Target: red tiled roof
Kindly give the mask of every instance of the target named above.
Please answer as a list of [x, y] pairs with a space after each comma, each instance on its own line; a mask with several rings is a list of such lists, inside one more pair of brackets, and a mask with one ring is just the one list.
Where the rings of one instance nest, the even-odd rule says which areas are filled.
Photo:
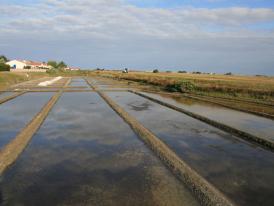
[[27, 65], [34, 66], [38, 66], [45, 65], [43, 63], [39, 62], [30, 61], [24, 60], [23, 62], [27, 64]]

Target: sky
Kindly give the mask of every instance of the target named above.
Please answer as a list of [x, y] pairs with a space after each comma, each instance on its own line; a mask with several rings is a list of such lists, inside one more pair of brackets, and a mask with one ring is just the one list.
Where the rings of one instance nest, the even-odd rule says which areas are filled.
[[56, 60], [65, 62], [70, 65], [87, 69], [98, 68], [106, 68], [110, 69], [125, 68], [144, 70], [158, 69], [163, 71], [170, 70], [179, 70], [224, 73], [231, 72], [238, 74], [247, 74], [252, 75], [257, 74], [274, 75], [274, 0], [35, 0], [0, 0], [0, 53], [11, 59], [26, 59], [40, 61]]

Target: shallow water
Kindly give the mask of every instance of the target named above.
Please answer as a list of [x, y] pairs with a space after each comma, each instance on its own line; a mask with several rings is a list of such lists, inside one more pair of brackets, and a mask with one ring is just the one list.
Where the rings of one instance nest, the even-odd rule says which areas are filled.
[[27, 93], [17, 97], [16, 98], [2, 104], [0, 104], [0, 149], [19, 133], [18, 132], [25, 127], [28, 123], [42, 108], [47, 102], [54, 93], [43, 92], [45, 93]]
[[76, 90], [76, 91], [79, 90], [88, 90], [86, 91], [90, 90], [94, 90], [92, 88], [88, 87], [68, 87], [64, 88], [64, 91], [71, 90], [74, 90], [72, 91]]
[[197, 205], [196, 201], [189, 192], [162, 164], [138, 138], [124, 121], [101, 99], [97, 93], [64, 93], [56, 104], [46, 120], [29, 145], [13, 166], [3, 175], [0, 187], [3, 205], [40, 205], [71, 205], [136, 206], [192, 205]]
[[160, 95], [151, 93], [147, 93], [143, 92], [144, 94], [160, 100], [174, 105], [192, 112], [209, 118], [210, 119], [223, 123], [243, 131], [265, 138], [269, 139], [274, 141], [274, 121], [269, 119], [251, 114], [238, 111], [220, 106], [213, 104], [195, 100], [193, 99], [181, 97], [175, 98], [171, 98], [165, 95]]
[[14, 94], [16, 93], [13, 92], [1, 92], [0, 95], [0, 100], [13, 95]]
[[130, 88], [129, 87], [125, 87], [121, 86], [120, 87], [116, 85], [117, 86], [111, 86], [113, 85], [107, 86], [103, 85], [99, 85], [98, 84], [97, 89], [102, 90], [123, 90], [121, 91], [125, 90], [129, 90]]
[[89, 86], [84, 79], [78, 78], [73, 78], [70, 83], [69, 86], [74, 87], [89, 87]]
[[274, 153], [265, 150], [255, 146], [236, 137], [190, 117], [155, 103], [131, 93], [123, 92], [108, 92], [107, 94], [134, 117], [155, 134], [181, 157], [186, 162], [200, 174], [239, 205], [253, 206], [257, 205], [274, 206]]

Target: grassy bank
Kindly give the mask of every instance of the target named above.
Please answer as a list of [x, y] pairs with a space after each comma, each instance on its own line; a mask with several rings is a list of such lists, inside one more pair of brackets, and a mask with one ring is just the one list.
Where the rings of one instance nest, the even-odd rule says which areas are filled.
[[106, 71], [96, 71], [96, 74], [100, 76], [132, 81], [138, 82], [144, 84], [148, 84], [158, 86], [162, 89], [173, 92], [183, 92], [199, 94], [203, 94], [217, 96], [223, 96], [238, 97], [268, 100], [274, 100], [274, 77], [269, 77], [241, 76], [216, 75], [200, 74], [192, 74], [170, 73], [158, 73], [136, 72], [132, 72], [125, 74], [120, 72]]
[[5, 89], [14, 84], [17, 84], [22, 82], [31, 80], [47, 76], [49, 75], [45, 73], [18, 73], [4, 72], [0, 72], [0, 90]]
[[17, 84], [22, 82], [40, 78], [45, 77], [49, 77], [62, 76], [66, 77], [81, 76], [86, 76], [91, 72], [82, 70], [78, 71], [63, 71], [53, 70], [45, 73], [43, 72], [39, 73], [39, 72], [14, 73], [8, 72], [0, 72], [0, 90], [7, 88], [12, 85]]

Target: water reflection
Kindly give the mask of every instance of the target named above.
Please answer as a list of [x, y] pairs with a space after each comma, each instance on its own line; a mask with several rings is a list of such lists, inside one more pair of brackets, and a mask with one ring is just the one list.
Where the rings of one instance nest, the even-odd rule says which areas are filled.
[[14, 165], [5, 174], [1, 183], [1, 189], [4, 201], [2, 205], [111, 205], [126, 205], [131, 206], [138, 205], [198, 205], [192, 196], [145, 146], [116, 113], [108, 107], [96, 93], [64, 93], [39, 131], [33, 138], [30, 144]]
[[16, 93], [12, 92], [3, 92], [1, 93], [0, 94], [0, 100], [10, 96]]
[[27, 93], [0, 105], [0, 148], [7, 144], [10, 140], [16, 136], [19, 131], [25, 127], [28, 123], [42, 108], [54, 93], [43, 92], [45, 93]]
[[145, 110], [139, 110], [137, 111], [130, 106], [130, 102], [147, 103], [148, 100], [131, 93], [121, 92], [106, 93], [112, 98], [128, 112], [166, 143], [184, 160], [200, 174], [240, 205], [256, 206], [259, 205], [270, 206], [274, 205], [274, 154], [261, 148], [244, 141], [238, 138], [185, 115], [152, 102], [150, 102], [149, 112]]
[[69, 86], [74, 87], [89, 87], [89, 86], [84, 79], [78, 78], [73, 78], [70, 83]]
[[243, 131], [273, 140], [274, 140], [274, 121], [269, 119], [246, 113], [227, 108], [213, 104], [195, 100], [183, 97], [170, 98], [170, 96], [165, 95], [161, 94], [161, 95], [150, 93], [143, 93], [160, 100], [174, 105], [187, 110], [204, 116], [214, 120], [231, 126]]

